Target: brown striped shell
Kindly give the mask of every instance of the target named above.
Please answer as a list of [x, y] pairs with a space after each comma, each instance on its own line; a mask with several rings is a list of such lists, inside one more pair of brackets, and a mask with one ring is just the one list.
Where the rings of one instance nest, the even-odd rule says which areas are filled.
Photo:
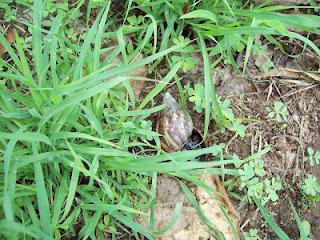
[[177, 102], [170, 94], [171, 93], [166, 93], [164, 97], [163, 102], [167, 107], [161, 111], [158, 119], [157, 128], [158, 133], [162, 134], [161, 141], [161, 145], [164, 150], [168, 152], [179, 151], [187, 141], [189, 137], [190, 137], [192, 133], [193, 127], [192, 121], [190, 117], [187, 113], [183, 111], [181, 107]]

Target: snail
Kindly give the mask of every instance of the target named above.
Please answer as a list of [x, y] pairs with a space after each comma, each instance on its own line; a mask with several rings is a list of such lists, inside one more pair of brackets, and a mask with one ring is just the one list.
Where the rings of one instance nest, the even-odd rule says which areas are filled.
[[157, 131], [162, 135], [161, 140], [161, 146], [164, 150], [168, 152], [180, 151], [192, 134], [193, 130], [193, 124], [191, 118], [187, 112], [182, 110], [182, 108], [177, 102], [171, 95], [170, 93], [166, 93], [163, 99], [163, 103], [167, 106], [160, 113], [158, 120], [157, 127]]
[[[203, 140], [203, 137], [199, 131], [193, 127], [193, 123], [191, 118], [187, 111], [184, 111], [174, 98], [169, 94], [171, 93], [166, 93], [163, 99], [163, 102], [167, 107], [161, 111], [158, 119], [157, 128], [157, 132], [162, 135], [161, 140], [161, 147], [167, 152], [171, 152], [183, 150], [194, 150], [203, 148], [207, 147]], [[193, 161], [205, 161], [207, 156], [202, 154], [201, 156], [191, 159]]]

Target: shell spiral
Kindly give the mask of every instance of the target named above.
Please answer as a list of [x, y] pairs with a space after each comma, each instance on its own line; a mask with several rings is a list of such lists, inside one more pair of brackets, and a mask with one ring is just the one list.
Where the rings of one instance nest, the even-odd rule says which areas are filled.
[[191, 136], [193, 128], [193, 124], [191, 119], [189, 115], [184, 111], [183, 111], [181, 106], [177, 102], [170, 94], [171, 93], [166, 93], [164, 97], [163, 102], [167, 107], [161, 111], [158, 120], [157, 128], [159, 133], [162, 134], [161, 141], [161, 145], [164, 150], [168, 152], [179, 151], [182, 147], [187, 141], [190, 136]]

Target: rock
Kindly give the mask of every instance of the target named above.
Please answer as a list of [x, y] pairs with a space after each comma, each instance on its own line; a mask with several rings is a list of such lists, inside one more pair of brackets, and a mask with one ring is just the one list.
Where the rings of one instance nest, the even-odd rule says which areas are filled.
[[251, 88], [251, 86], [249, 82], [242, 77], [238, 75], [235, 74], [232, 70], [231, 66], [227, 66], [226, 68], [217, 68], [214, 73], [213, 79], [217, 84], [217, 92], [219, 96], [227, 97], [230, 96], [239, 96], [248, 92]]
[[[201, 220], [196, 211], [189, 203], [180, 187], [179, 183], [175, 179], [165, 176], [160, 176], [157, 188], [157, 199], [154, 212], [156, 229], [159, 230], [167, 225], [174, 212], [175, 205], [181, 202], [183, 206], [181, 210], [180, 215], [174, 225], [158, 239], [163, 240], [184, 240], [207, 239], [213, 239], [210, 235], [210, 228]], [[202, 175], [201, 178], [207, 185], [216, 191], [209, 195], [205, 190], [195, 187], [191, 188], [191, 190], [195, 196], [201, 209], [205, 215], [218, 230], [222, 232], [227, 240], [231, 240], [234, 239], [231, 227], [225, 217], [221, 208], [225, 209], [226, 213], [234, 224], [237, 235], [239, 230], [239, 217], [226, 193], [224, 187], [221, 183], [218, 176], [208, 175]], [[139, 218], [139, 222], [144, 223]]]
[[277, 161], [274, 163], [277, 164], [279, 168], [287, 170], [290, 169], [292, 169], [296, 160], [296, 147], [297, 149], [296, 143], [292, 144], [288, 142], [286, 137], [284, 136], [280, 136], [276, 141], [274, 147], [276, 151], [275, 152], [275, 153], [277, 157]]

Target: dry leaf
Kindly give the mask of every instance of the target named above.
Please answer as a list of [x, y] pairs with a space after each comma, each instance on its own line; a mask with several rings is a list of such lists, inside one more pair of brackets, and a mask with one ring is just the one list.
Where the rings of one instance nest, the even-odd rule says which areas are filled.
[[[7, 33], [6, 38], [7, 42], [11, 45], [15, 40], [15, 35], [14, 31], [11, 31]], [[6, 49], [5, 48], [0, 42], [0, 57], [8, 50]]]
[[[287, 5], [291, 6], [291, 5], [295, 6], [300, 5], [304, 5], [309, 4], [310, 0], [273, 0], [269, 2], [271, 3], [270, 4], [272, 3], [274, 5]], [[257, 4], [260, 4], [265, 2], [265, 0], [255, 0], [256, 5]]]
[[313, 81], [320, 82], [320, 74], [318, 73], [299, 70], [288, 68], [276, 68], [278, 69], [273, 69], [268, 72], [269, 73], [263, 74], [256, 74], [256, 78], [261, 79], [263, 79], [273, 77], [280, 77], [290, 79], [300, 80]]
[[300, 76], [302, 76], [300, 77], [306, 80], [313, 80], [319, 82], [320, 82], [320, 74], [318, 73], [303, 71], [287, 68], [283, 68], [284, 71], [296, 74]]

